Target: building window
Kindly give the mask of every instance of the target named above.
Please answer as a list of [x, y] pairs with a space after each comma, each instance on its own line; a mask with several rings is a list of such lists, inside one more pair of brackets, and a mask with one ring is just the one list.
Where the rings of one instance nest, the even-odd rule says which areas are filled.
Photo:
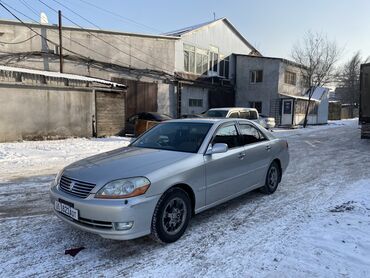
[[195, 73], [195, 47], [193, 46], [188, 45], [184, 44], [184, 71], [186, 72], [190, 72]]
[[200, 53], [196, 53], [196, 72], [197, 74], [201, 74], [203, 73], [202, 68], [202, 55]]
[[286, 71], [285, 74], [285, 83], [287, 84], [296, 85], [296, 73], [288, 71]]
[[202, 75], [206, 75], [208, 71], [208, 53], [206, 50], [198, 49], [197, 47], [196, 52], [196, 73]]
[[203, 107], [203, 99], [189, 99], [189, 107]]
[[250, 107], [253, 108], [258, 109], [256, 110], [260, 113], [262, 113], [262, 102], [249, 102]]
[[219, 59], [218, 48], [216, 47], [211, 46], [210, 48], [209, 57], [209, 71], [214, 73], [218, 73], [218, 65]]
[[220, 55], [220, 60], [221, 60], [219, 65], [220, 67], [219, 71], [219, 75], [228, 79], [229, 77], [229, 57], [224, 58], [224, 57]]
[[218, 72], [218, 53], [210, 52], [209, 57], [209, 70], [216, 73]]
[[307, 75], [303, 75], [301, 81], [301, 86], [304, 87], [308, 87], [310, 86], [309, 77]]
[[263, 80], [263, 70], [252, 70], [254, 71], [250, 71], [250, 83], [261, 83]]

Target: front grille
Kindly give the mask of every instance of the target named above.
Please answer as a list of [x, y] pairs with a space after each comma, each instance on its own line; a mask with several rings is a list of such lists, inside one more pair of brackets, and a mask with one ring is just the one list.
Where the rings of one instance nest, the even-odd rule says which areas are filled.
[[58, 214], [68, 219], [69, 220], [84, 226], [101, 229], [113, 229], [113, 223], [111, 222], [101, 221], [88, 219], [80, 217], [78, 218], [80, 219], [76, 220], [65, 215], [59, 212], [58, 213]]
[[59, 186], [60, 190], [74, 196], [81, 198], [85, 198], [89, 195], [91, 191], [96, 185], [94, 184], [81, 181], [69, 178], [65, 176], [62, 176], [60, 180]]

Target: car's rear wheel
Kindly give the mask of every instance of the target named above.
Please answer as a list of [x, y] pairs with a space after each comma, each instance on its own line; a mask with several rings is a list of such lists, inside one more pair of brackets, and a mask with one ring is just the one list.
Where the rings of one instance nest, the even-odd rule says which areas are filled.
[[191, 214], [191, 202], [189, 197], [187, 193], [183, 190], [179, 188], [171, 188], [160, 198], [154, 212], [152, 220], [151, 230], [151, 234], [154, 239], [161, 242], [168, 243], [173, 242], [177, 240], [182, 236], [186, 229], [190, 220]]
[[281, 171], [279, 166], [277, 162], [275, 161], [273, 161], [268, 169], [265, 181], [265, 184], [262, 188], [261, 186], [261, 191], [266, 194], [271, 194], [275, 192], [277, 188], [281, 178]]

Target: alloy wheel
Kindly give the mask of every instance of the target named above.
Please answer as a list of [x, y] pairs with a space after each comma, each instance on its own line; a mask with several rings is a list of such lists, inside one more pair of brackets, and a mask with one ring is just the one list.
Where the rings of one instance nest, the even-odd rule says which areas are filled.
[[187, 208], [185, 203], [181, 198], [175, 197], [169, 201], [165, 207], [164, 212], [162, 218], [162, 224], [164, 231], [170, 235], [173, 235], [179, 232], [182, 228], [184, 226], [187, 214]]

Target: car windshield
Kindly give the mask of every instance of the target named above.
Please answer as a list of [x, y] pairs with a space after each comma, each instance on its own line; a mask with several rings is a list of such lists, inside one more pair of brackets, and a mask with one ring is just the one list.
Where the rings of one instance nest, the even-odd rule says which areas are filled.
[[212, 124], [210, 123], [200, 123], [178, 122], [167, 122], [158, 125], [154, 127], [140, 137], [131, 144], [131, 146], [143, 148], [161, 149], [166, 150], [185, 152], [196, 153], [199, 149]]
[[211, 110], [207, 111], [204, 115], [206, 116], [204, 117], [219, 118], [225, 118], [228, 112], [227, 110]]

